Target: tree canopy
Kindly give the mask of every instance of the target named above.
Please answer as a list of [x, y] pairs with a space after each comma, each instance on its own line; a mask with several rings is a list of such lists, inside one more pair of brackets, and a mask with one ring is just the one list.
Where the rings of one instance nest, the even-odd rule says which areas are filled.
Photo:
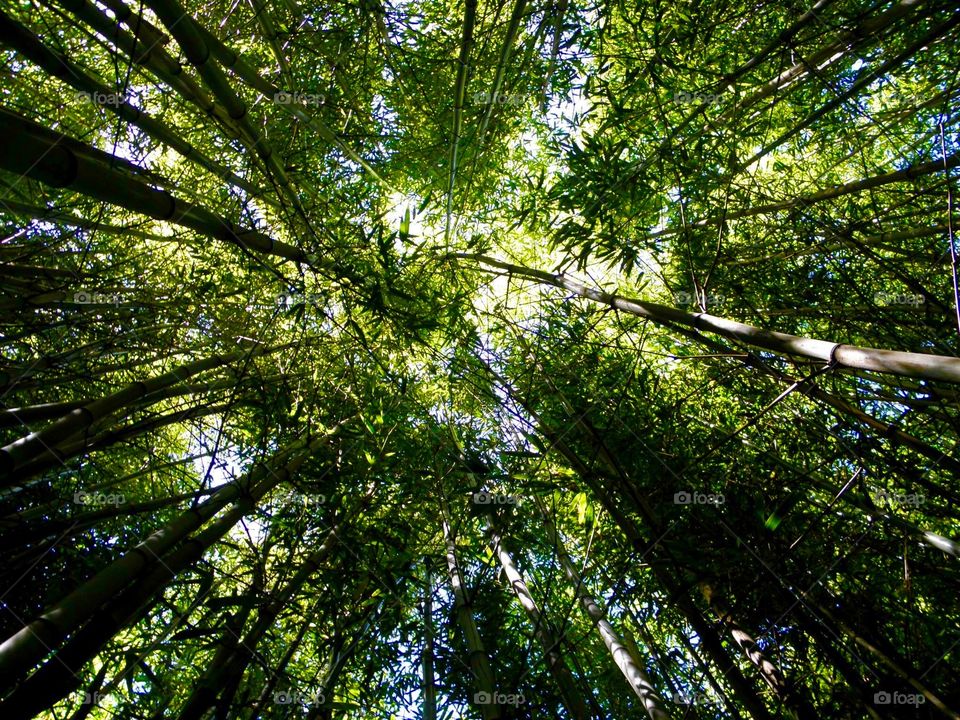
[[960, 152], [960, 8], [949, 0], [678, 2], [359, 0], [314, 4], [296, 0], [6, 0], [0, 13], [0, 718], [98, 719], [569, 718], [960, 718], [960, 333], [955, 194]]

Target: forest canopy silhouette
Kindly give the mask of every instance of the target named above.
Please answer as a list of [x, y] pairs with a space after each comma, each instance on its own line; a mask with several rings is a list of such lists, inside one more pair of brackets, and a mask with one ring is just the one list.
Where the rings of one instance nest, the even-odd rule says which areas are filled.
[[0, 718], [180, 720], [386, 718], [741, 720], [960, 718], [960, 313], [957, 176], [960, 163], [960, 8], [953, 0], [783, 1], [377, 0], [3, 0], [0, 20]]

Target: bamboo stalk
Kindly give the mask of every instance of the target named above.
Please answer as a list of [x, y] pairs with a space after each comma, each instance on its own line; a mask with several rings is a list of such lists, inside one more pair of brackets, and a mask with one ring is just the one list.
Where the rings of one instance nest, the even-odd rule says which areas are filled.
[[863, 347], [797, 336], [764, 329], [704, 313], [690, 313], [656, 303], [614, 295], [588, 286], [563, 274], [556, 274], [499, 261], [484, 255], [457, 253], [451, 256], [506, 271], [511, 274], [570, 291], [577, 295], [662, 324], [671, 323], [713, 333], [786, 356], [799, 356], [846, 368], [888, 373], [923, 379], [960, 383], [960, 359], [950, 357]]
[[[473, 677], [473, 683], [477, 693], [493, 699], [495, 692], [495, 679], [471, 609], [472, 605], [459, 564], [456, 551], [456, 542], [450, 522], [450, 508], [445, 498], [441, 497], [441, 520], [446, 551], [445, 553], [451, 589], [453, 594], [457, 620], [463, 632], [470, 653], [469, 662]], [[484, 720], [496, 720], [502, 716], [498, 704], [490, 702], [479, 705], [480, 712]]]
[[146, 397], [208, 370], [224, 366], [246, 358], [270, 353], [266, 350], [255, 349], [196, 360], [144, 381], [135, 382], [118, 391], [71, 411], [43, 430], [32, 433], [0, 448], [0, 477], [8, 476], [28, 462], [37, 458], [50, 448], [89, 428], [94, 423], [129, 407], [134, 403]]

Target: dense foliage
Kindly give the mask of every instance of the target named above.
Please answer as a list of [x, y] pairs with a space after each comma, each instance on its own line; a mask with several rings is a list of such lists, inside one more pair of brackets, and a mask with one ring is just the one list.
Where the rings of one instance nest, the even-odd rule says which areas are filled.
[[0, 19], [0, 718], [754, 718], [960, 718], [960, 376], [955, 191], [959, 151], [960, 8], [949, 0], [678, 2], [359, 0], [319, 5], [296, 0], [4, 0]]

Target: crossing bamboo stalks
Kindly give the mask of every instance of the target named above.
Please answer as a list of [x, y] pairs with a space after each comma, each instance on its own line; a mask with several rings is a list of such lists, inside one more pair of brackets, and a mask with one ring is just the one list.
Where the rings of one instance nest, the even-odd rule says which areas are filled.
[[[441, 520], [446, 552], [446, 560], [451, 589], [453, 594], [457, 620], [460, 626], [470, 653], [469, 660], [476, 692], [493, 699], [495, 691], [495, 679], [480, 635], [472, 611], [472, 604], [460, 567], [456, 551], [456, 542], [450, 522], [450, 508], [445, 498], [441, 498]], [[501, 717], [501, 710], [495, 702], [480, 704], [480, 711], [484, 720], [495, 720]]]
[[178, 367], [147, 380], [133, 383], [121, 390], [71, 411], [49, 426], [0, 448], [0, 477], [8, 476], [28, 462], [37, 458], [50, 448], [84, 431], [96, 422], [127, 408], [143, 398], [211, 369], [222, 367], [249, 357], [266, 354], [272, 351], [261, 349], [254, 349], [198, 360]]
[[259, 157], [265, 163], [293, 206], [303, 216], [303, 207], [295, 190], [273, 150], [253, 124], [248, 114], [249, 108], [229, 84], [225, 75], [212, 60], [212, 54], [191, 14], [176, 0], [149, 0], [147, 4], [161, 20], [183, 50], [189, 62], [193, 65], [213, 94], [224, 106], [232, 120], [237, 123]]
[[[720, 671], [740, 704], [756, 720], [771, 720], [771, 716], [765, 705], [726, 650], [713, 626], [704, 616], [677, 580], [658, 563], [652, 563], [651, 567], [658, 581], [673, 599], [676, 607], [687, 620], [700, 639], [702, 646]], [[533, 416], [538, 431], [547, 441], [547, 445], [561, 455], [589, 488], [638, 553], [645, 556], [652, 548], [632, 519], [622, 510], [622, 501], [615, 498], [601, 474], [597, 472], [576, 453], [564, 440], [563, 434], [557, 432], [541, 419], [531, 404], [516, 395], [511, 387], [487, 365], [488, 370], [508, 394]], [[626, 483], [620, 483], [625, 495], [644, 516], [654, 536], [659, 537], [662, 533], [662, 528], [645, 500]], [[737, 706], [727, 704], [732, 713], [736, 714]]]
[[673, 228], [652, 232], [646, 235], [651, 238], [673, 236], [693, 229], [718, 225], [723, 222], [800, 207], [805, 209], [817, 203], [900, 182], [908, 182], [917, 178], [950, 170], [960, 165], [960, 153], [954, 153], [942, 159], [914, 165], [900, 170], [869, 177], [787, 200], [757, 205], [741, 210], [730, 211], [721, 216], [707, 218], [687, 223], [683, 228]]
[[[913, 228], [908, 230], [894, 231], [863, 237], [857, 242], [863, 246], [873, 246], [886, 251], [894, 251], [909, 256], [913, 260], [920, 260], [915, 252], [905, 249], [902, 245], [898, 247], [891, 244], [914, 239], [947, 234], [949, 229], [949, 225], [937, 225], [928, 227]], [[742, 258], [732, 257], [724, 259], [724, 265], [729, 266], [738, 266], [758, 264], [775, 260], [791, 259], [797, 257], [829, 253], [851, 247], [849, 242], [828, 244], [818, 244], [810, 247], [794, 250], [788, 250], [757, 256]], [[843, 238], [839, 235], [830, 234], [826, 239]]]
[[910, 17], [926, 4], [926, 0], [902, 0], [880, 15], [864, 20], [854, 27], [848, 30], [841, 31], [833, 41], [781, 73], [722, 116], [717, 122], [723, 123], [766, 98], [810, 72], [810, 67], [818, 67], [822, 69], [828, 64], [845, 58], [849, 51], [876, 37], [902, 19]]
[[[222, 65], [266, 98], [276, 103], [276, 107], [289, 114], [312, 129], [326, 142], [330, 143], [342, 151], [353, 161], [357, 163], [374, 179], [388, 190], [394, 190], [378, 172], [349, 145], [342, 140], [308, 108], [294, 88], [283, 89], [263, 77], [252, 64], [214, 35], [203, 26], [198, 24], [196, 28], [213, 57]], [[113, 10], [122, 21], [131, 24], [138, 18], [126, 5], [122, 0], [105, 0], [105, 4]]]
[[[118, 94], [115, 90], [86, 74], [65, 56], [46, 47], [36, 35], [0, 10], [0, 42], [12, 47], [50, 74], [90, 97], [111, 97]], [[218, 178], [224, 180], [254, 196], [259, 196], [264, 194], [259, 188], [207, 157], [198, 149], [182, 139], [171, 129], [126, 101], [102, 103], [103, 107], [144, 131], [149, 136], [179, 153], [183, 157], [197, 164]]]
[[794, 688], [789, 684], [778, 666], [768, 659], [754, 638], [735, 621], [728, 607], [717, 591], [707, 583], [702, 583], [705, 598], [713, 611], [743, 653], [758, 670], [763, 679], [778, 698], [794, 709], [800, 720], [812, 720], [818, 717], [817, 712], [802, 694], [796, 693]]
[[106, 429], [98, 433], [70, 440], [57, 446], [46, 448], [43, 454], [12, 472], [5, 479], [10, 487], [0, 498], [4, 499], [23, 490], [43, 482], [42, 474], [53, 468], [64, 465], [69, 460], [83, 453], [88, 454], [98, 452], [124, 441], [134, 438], [138, 438], [173, 424], [185, 424], [195, 420], [220, 414], [231, 409], [232, 404], [228, 403], [212, 404], [202, 403], [191, 407], [183, 408], [164, 414], [150, 417], [139, 422], [117, 428]]
[[176, 198], [168, 192], [155, 189], [146, 184], [132, 179], [106, 166], [79, 155], [62, 144], [47, 140], [37, 124], [5, 112], [0, 118], [0, 168], [29, 177], [52, 187], [69, 189], [150, 217], [180, 225], [212, 238], [243, 248], [303, 264], [322, 263], [296, 248], [255, 230], [242, 228], [204, 208]]
[[572, 585], [584, 612], [596, 628], [616, 665], [620, 670], [630, 688], [641, 701], [651, 720], [668, 720], [669, 716], [663, 708], [662, 702], [649, 678], [640, 665], [633, 660], [627, 647], [606, 618], [606, 613], [586, 589], [580, 575], [564, 547], [558, 531], [547, 509], [540, 498], [536, 497], [534, 499], [548, 534], [552, 541], [565, 576]]
[[532, 595], [526, 581], [514, 564], [512, 557], [502, 544], [501, 532], [491, 523], [486, 527], [491, 546], [519, 603], [529, 619], [544, 655], [544, 660], [553, 678], [564, 705], [571, 716], [577, 720], [586, 720], [591, 717], [586, 705], [578, 690], [573, 676], [566, 664], [560, 646], [559, 639], [555, 637], [547, 621]]
[[527, 4], [527, 0], [515, 0], [509, 23], [501, 50], [496, 72], [490, 93], [489, 101], [477, 136], [483, 141], [488, 126], [494, 110], [498, 105], [498, 100], [509, 63], [514, 50], [514, 45]]
[[690, 313], [656, 303], [623, 297], [594, 288], [563, 274], [556, 274], [503, 262], [483, 255], [456, 253], [452, 257], [474, 262], [521, 277], [569, 291], [579, 296], [661, 324], [672, 323], [701, 331], [710, 332], [785, 356], [797, 356], [820, 361], [837, 367], [888, 373], [921, 379], [960, 383], [960, 359], [944, 356], [862, 347], [797, 336], [764, 329], [704, 313]]
[[[181, 64], [176, 60], [153, 38], [143, 38], [146, 26], [140, 25], [135, 26], [134, 34], [122, 30], [97, 7], [87, 0], [56, 0], [59, 5], [87, 24], [128, 55], [131, 61], [146, 68], [159, 80], [175, 90], [183, 99], [199, 108], [205, 115], [214, 118], [231, 138], [244, 142], [243, 134], [224, 107], [213, 99], [195, 80], [184, 73]], [[268, 197], [263, 197], [263, 201], [269, 201]]]
[[[254, 507], [256, 496], [245, 496], [202, 531], [186, 539], [184, 543], [161, 560], [151, 555], [145, 574], [124, 591], [102, 598], [108, 602], [89, 613], [90, 620], [71, 635], [69, 641], [36, 671], [20, 683], [0, 704], [0, 713], [3, 717], [31, 718], [66, 697], [80, 685], [79, 674], [84, 665], [99, 654], [108, 641], [123, 628], [132, 625], [147, 615], [156, 602], [157, 596], [177, 575], [191, 567], [246, 514]], [[0, 665], [2, 665], [3, 646], [0, 646]], [[44, 648], [41, 657], [54, 647]]]
[[180, 713], [179, 720], [200, 720], [213, 705], [225, 682], [232, 677], [240, 677], [254, 657], [257, 647], [265, 634], [274, 624], [281, 611], [286, 608], [310, 577], [314, 575], [325, 561], [337, 543], [340, 526], [335, 526], [329, 530], [323, 543], [308, 555], [294, 575], [280, 592], [273, 594], [270, 601], [259, 610], [254, 624], [238, 643], [213, 664], [197, 684]]
[[[674, 330], [693, 341], [705, 344], [713, 349], [725, 354], [736, 357], [745, 364], [759, 369], [782, 383], [793, 386], [802, 384], [801, 394], [815, 399], [834, 409], [839, 416], [852, 418], [876, 432], [877, 437], [884, 439], [893, 444], [897, 444], [907, 447], [932, 461], [936, 467], [940, 467], [960, 477], [960, 462], [947, 453], [934, 447], [890, 423], [883, 422], [852, 404], [824, 390], [812, 379], [804, 382], [771, 367], [755, 355], [751, 354], [745, 357], [738, 356], [728, 347], [715, 338], [699, 335], [686, 328], [673, 326]], [[955, 503], [959, 500], [955, 493], [932, 482], [925, 474], [921, 474], [916, 480], [936, 495], [942, 497], [950, 503]]]
[[167, 242], [176, 241], [175, 238], [149, 233], [130, 226], [119, 226], [97, 222], [68, 213], [17, 201], [4, 199], [3, 204], [3, 209], [11, 213], [37, 220], [60, 224], [64, 226], [96, 231], [114, 235], [159, 242]]
[[859, 78], [848, 88], [799, 123], [783, 133], [774, 140], [764, 146], [750, 158], [740, 165], [739, 171], [742, 172], [802, 131], [810, 127], [819, 119], [825, 116], [877, 80], [886, 77], [894, 70], [909, 60], [915, 55], [941, 39], [960, 24], [960, 18], [954, 12], [949, 20], [931, 29], [926, 35], [910, 44], [907, 48], [884, 61], [874, 70]]
[[0, 645], [0, 688], [8, 686], [23, 675], [47, 653], [58, 646], [67, 636], [93, 615], [104, 602], [131, 583], [157, 560], [209, 520], [219, 511], [243, 498], [257, 500], [274, 487], [293, 476], [302, 464], [329, 439], [323, 437], [309, 441], [299, 439], [276, 454], [270, 461], [258, 464], [244, 476], [225, 485], [203, 502], [182, 514], [116, 560], [43, 613]]
[[280, 41], [276, 26], [270, 13], [269, 7], [261, 0], [249, 0], [262, 34], [266, 38], [275, 59], [278, 65], [280, 76], [287, 87], [293, 87], [292, 79], [289, 64], [284, 54], [284, 48]]

